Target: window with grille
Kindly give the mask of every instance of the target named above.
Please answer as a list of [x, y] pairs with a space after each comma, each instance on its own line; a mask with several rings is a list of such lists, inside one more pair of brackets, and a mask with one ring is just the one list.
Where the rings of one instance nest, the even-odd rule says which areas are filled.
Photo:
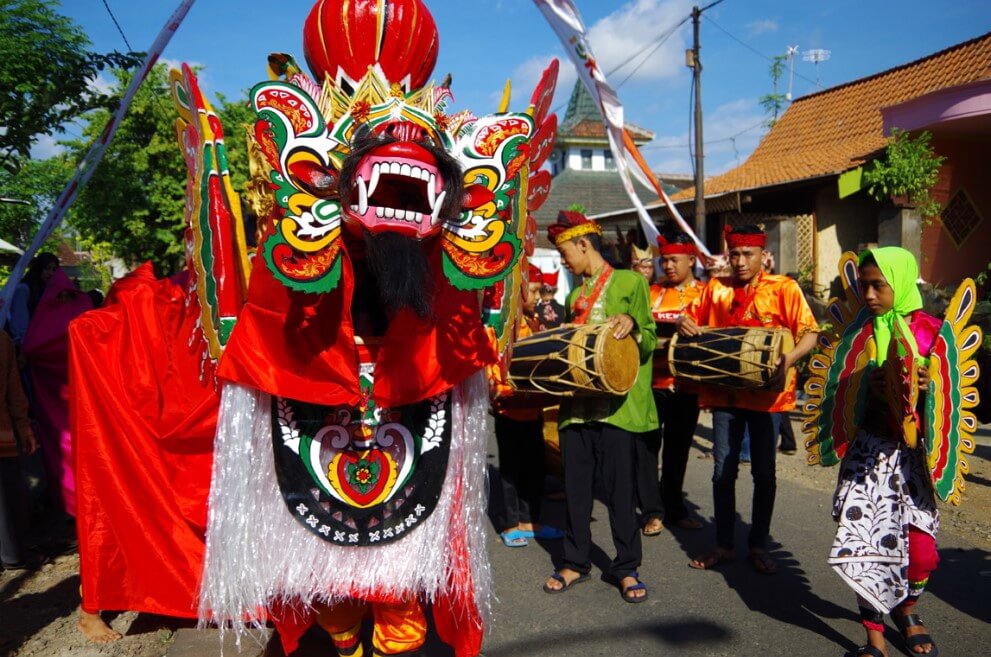
[[964, 189], [960, 188], [946, 205], [941, 214], [941, 221], [944, 229], [957, 247], [961, 246], [981, 223], [983, 218]]

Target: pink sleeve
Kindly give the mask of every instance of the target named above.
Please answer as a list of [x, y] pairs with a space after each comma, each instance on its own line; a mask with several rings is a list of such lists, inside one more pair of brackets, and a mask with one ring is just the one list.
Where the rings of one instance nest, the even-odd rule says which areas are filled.
[[921, 311], [915, 311], [912, 315], [909, 323], [910, 329], [915, 339], [920, 355], [928, 357], [933, 347], [943, 321]]

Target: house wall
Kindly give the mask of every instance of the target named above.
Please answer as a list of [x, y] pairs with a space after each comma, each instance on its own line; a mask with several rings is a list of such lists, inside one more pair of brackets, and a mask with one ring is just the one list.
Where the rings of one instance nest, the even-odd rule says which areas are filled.
[[921, 275], [926, 280], [938, 285], [956, 285], [964, 278], [973, 276], [986, 268], [991, 256], [991, 188], [989, 177], [991, 169], [991, 139], [971, 134], [965, 138], [940, 135], [937, 131], [931, 143], [936, 153], [948, 158], [942, 167], [940, 181], [933, 191], [933, 197], [944, 204], [944, 215], [946, 203], [963, 190], [979, 216], [979, 223], [960, 245], [956, 243], [944, 225], [942, 218], [937, 218], [923, 229], [921, 239], [923, 253], [920, 264]]
[[836, 178], [830, 178], [816, 190], [817, 264], [815, 285], [817, 290], [828, 290], [831, 297], [840, 293], [837, 265], [840, 257], [845, 251], [855, 251], [863, 245], [878, 242], [878, 206], [864, 191], [843, 199], [839, 199]]

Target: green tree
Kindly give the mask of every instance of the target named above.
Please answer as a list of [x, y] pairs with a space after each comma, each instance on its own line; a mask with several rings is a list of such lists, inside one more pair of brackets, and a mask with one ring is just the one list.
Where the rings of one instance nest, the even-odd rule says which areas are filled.
[[773, 93], [761, 96], [758, 101], [765, 111], [772, 116], [766, 122], [767, 127], [772, 127], [777, 121], [779, 113], [784, 109], [786, 101], [786, 95], [778, 93], [778, 84], [784, 72], [785, 64], [788, 59], [786, 55], [778, 55], [773, 57], [769, 72], [772, 78], [773, 86]]
[[[123, 119], [100, 164], [86, 187], [82, 189], [70, 214], [71, 223], [89, 244], [109, 247], [116, 255], [132, 265], [151, 259], [160, 273], [167, 274], [178, 270], [184, 263], [185, 202], [186, 166], [176, 139], [175, 124], [178, 115], [170, 96], [167, 67], [162, 63], [153, 69], [137, 92], [129, 110]], [[216, 109], [225, 126], [225, 140], [235, 190], [241, 190], [247, 178], [247, 157], [242, 124], [253, 122], [252, 112], [242, 103], [230, 103], [221, 98]], [[84, 130], [85, 142], [71, 142], [70, 147], [77, 159], [85, 153], [92, 139], [99, 136], [110, 117], [106, 110], [87, 114]], [[128, 83], [127, 74], [117, 71], [117, 86], [123, 89]]]
[[25, 248], [33, 237], [40, 222], [51, 209], [73, 172], [72, 164], [62, 155], [44, 160], [25, 160], [17, 173], [0, 169], [0, 198], [22, 200], [27, 204], [0, 202], [0, 237], [17, 246]]
[[102, 70], [114, 68], [132, 68], [141, 62], [140, 53], [94, 53], [87, 49], [90, 43], [80, 28], [55, 10], [56, 4], [53, 0], [4, 0], [0, 5], [0, 125], [0, 169], [15, 173], [28, 157], [30, 149], [40, 136], [62, 132], [64, 124], [93, 109], [114, 107], [118, 99], [95, 89], [93, 82]]

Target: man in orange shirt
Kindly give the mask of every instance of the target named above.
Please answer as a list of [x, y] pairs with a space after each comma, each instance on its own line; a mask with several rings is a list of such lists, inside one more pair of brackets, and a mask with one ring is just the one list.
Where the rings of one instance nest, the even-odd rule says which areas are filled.
[[[658, 239], [663, 280], [650, 288], [651, 312], [657, 327], [658, 342], [663, 347], [655, 353], [652, 386], [661, 426], [657, 430], [640, 435], [637, 444], [637, 485], [639, 504], [643, 517], [643, 535], [652, 537], [664, 530], [660, 512], [663, 505], [665, 523], [685, 529], [699, 529], [702, 525], [698, 519], [689, 517], [683, 498], [683, 485], [690, 448], [699, 415], [698, 390], [690, 384], [676, 382], [669, 369], [667, 359], [667, 341], [675, 332], [675, 321], [701, 293], [704, 285], [693, 277], [697, 254], [695, 244], [686, 233], [676, 232], [666, 237], [662, 235]], [[663, 444], [660, 487], [657, 480], [658, 454]], [[649, 273], [653, 273], [653, 261], [649, 260]]]
[[[754, 488], [749, 544], [751, 565], [761, 574], [773, 574], [777, 567], [766, 551], [776, 489], [775, 462], [778, 413], [795, 408], [795, 386], [793, 382], [783, 393], [772, 390], [739, 390], [716, 386], [703, 387], [700, 394], [700, 406], [713, 409], [713, 491], [718, 544], [713, 551], [690, 561], [689, 566], [698, 569], [709, 569], [734, 558], [735, 488], [741, 446], [745, 431], [749, 430]], [[699, 335], [701, 326], [717, 327], [741, 326], [790, 329], [796, 341], [795, 349], [780, 358], [778, 372], [769, 386], [783, 381], [788, 369], [816, 345], [817, 324], [800, 288], [794, 280], [784, 276], [763, 273], [761, 265], [765, 253], [766, 234], [756, 226], [745, 226], [732, 229], [727, 225], [725, 233], [732, 272], [729, 278], [712, 278], [701, 295], [677, 321], [678, 333], [686, 336]]]

